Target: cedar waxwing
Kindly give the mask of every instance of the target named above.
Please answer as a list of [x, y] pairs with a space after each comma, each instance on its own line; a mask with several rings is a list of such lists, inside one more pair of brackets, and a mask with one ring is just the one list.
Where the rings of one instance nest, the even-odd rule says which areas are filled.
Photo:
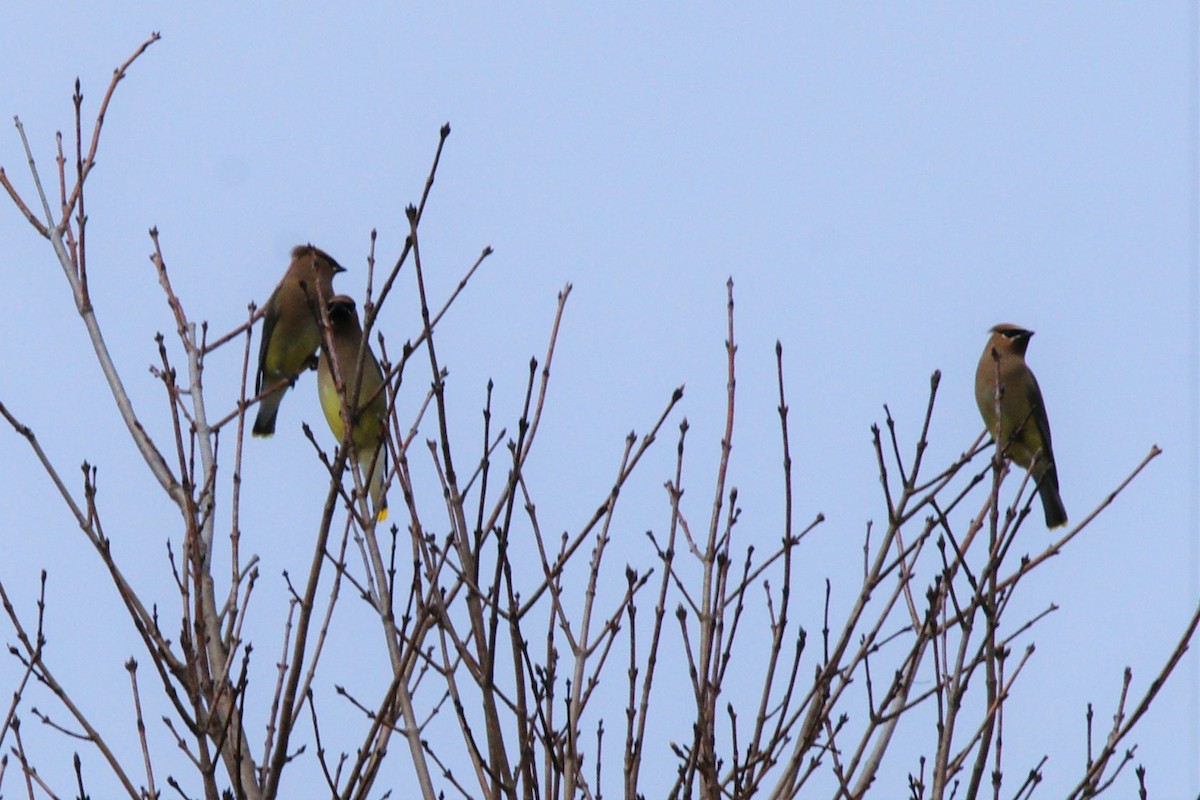
[[255, 391], [259, 393], [283, 381], [287, 383], [262, 398], [252, 432], [255, 437], [268, 437], [274, 433], [278, 408], [284, 394], [302, 371], [310, 366], [320, 344], [319, 301], [327, 302], [333, 295], [332, 280], [335, 274], [345, 271], [333, 258], [309, 243], [295, 247], [292, 252], [292, 260], [282, 280], [265, 304]]
[[[352, 424], [353, 457], [362, 471], [364, 483], [368, 489], [378, 522], [387, 518], [387, 507], [384, 492], [384, 475], [386, 456], [386, 425], [387, 403], [386, 392], [380, 390], [383, 380], [382, 372], [370, 348], [367, 344], [362, 367], [361, 386], [357, 389], [358, 412], [351, 414]], [[355, 397], [354, 379], [363, 335], [353, 299], [343, 294], [330, 299], [327, 309], [331, 327], [332, 359], [337, 364], [337, 377], [343, 383], [344, 401], [330, 364], [330, 355], [323, 348], [318, 363], [318, 389], [321, 406], [332, 432], [339, 443], [343, 440], [344, 430], [342, 408]]]
[[[1043, 399], [1036, 378], [1025, 362], [1026, 349], [1033, 332], [1011, 324], [999, 324], [991, 329], [991, 335], [978, 365], [975, 386], [976, 401], [986, 426], [1005, 456], [1031, 471], [1041, 498], [1047, 527], [1051, 529], [1067, 523], [1067, 514], [1060, 496], [1057, 472], [1051, 442], [1051, 434]], [[997, 374], [1000, 382], [999, 421], [996, 414], [997, 406], [996, 394]]]

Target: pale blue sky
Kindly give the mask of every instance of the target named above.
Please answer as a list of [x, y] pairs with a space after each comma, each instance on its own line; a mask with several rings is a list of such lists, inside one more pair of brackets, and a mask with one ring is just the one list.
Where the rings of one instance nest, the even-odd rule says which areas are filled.
[[[1166, 451], [1068, 551], [1027, 583], [1023, 608], [1062, 607], [1034, 631], [1038, 647], [1006, 716], [1010, 780], [1049, 753], [1043, 797], [1060, 796], [1082, 769], [1086, 702], [1107, 722], [1127, 664], [1140, 691], [1159, 669], [1197, 600], [1197, 420], [1192, 4], [837, 4], [591, 8], [460, 4], [453, 7], [294, 3], [274, 12], [226, 2], [190, 8], [70, 3], [7, 10], [0, 37], [0, 120], [21, 115], [44, 174], [52, 173], [53, 131], [70, 129], [72, 80], [83, 78], [86, 111], [94, 110], [112, 71], [152, 29], [163, 34], [117, 91], [87, 198], [93, 297], [135, 401], [163, 437], [162, 390], [144, 368], [157, 360], [152, 334], [174, 330], [148, 260], [147, 228], [158, 226], [174, 283], [192, 316], [224, 332], [271, 292], [295, 243], [313, 241], [349, 267], [338, 287], [362, 294], [369, 229], [378, 228], [382, 261], [398, 253], [406, 228], [402, 208], [418, 197], [443, 122], [453, 128], [421, 231], [434, 292], [445, 294], [486, 244], [496, 250], [440, 333], [465, 447], [474, 448], [485, 380], [496, 378], [496, 413], [511, 426], [521, 402], [529, 355], [542, 356], [558, 289], [573, 282], [540, 444], [530, 467], [550, 529], [576, 528], [605, 496], [627, 431], [645, 432], [677, 384], [686, 384], [694, 513], [708, 500], [723, 418], [724, 280], [736, 280], [740, 391], [733, 461], [745, 541], [776, 541], [781, 507], [773, 342], [785, 345], [799, 520], [829, 518], [806, 552], [805, 602], [818, 609], [825, 575], [849, 598], [866, 521], [885, 519], [868, 431], [887, 402], [909, 442], [919, 427], [933, 369], [944, 372], [928, 458], [941, 465], [965, 449], [982, 427], [970, 393], [988, 327], [1007, 320], [1036, 330], [1029, 355], [1050, 409], [1065, 504], [1081, 520], [1157, 443]], [[68, 477], [84, 459], [98, 465], [107, 530], [147, 592], [172, 602], [162, 548], [178, 517], [144, 482], [47, 246], [5, 202], [0, 219], [10, 296], [0, 349], [0, 399], [34, 431]], [[125, 706], [125, 657], [143, 656], [109, 590], [78, 587], [107, 580], [19, 438], [0, 431], [0, 578], [30, 610], [38, 568], [49, 568], [50, 659], [96, 709]], [[288, 538], [310, 529], [323, 478], [298, 427], [303, 419], [325, 433], [314, 393], [301, 387], [284, 403], [277, 437], [247, 444], [242, 522], [249, 547], [262, 556], [260, 680], [267, 683], [277, 651], [271, 621], [287, 601], [279, 572], [307, 565], [308, 550]], [[1154, 797], [1197, 796], [1197, 660], [1189, 655], [1136, 737]], [[665, 527], [675, 424], [623, 497], [612, 565], [652, 560], [642, 532]], [[241, 354], [231, 350], [211, 358], [206, 375], [212, 399], [234, 396]], [[418, 331], [411, 294], [391, 303], [380, 326], [396, 344]], [[0, 162], [23, 192], [30, 188], [16, 131], [0, 126]], [[1049, 541], [1037, 523], [1026, 528], [1031, 553]], [[0, 658], [0, 691], [8, 692], [16, 664]], [[96, 604], [71, 605], [84, 590]]]

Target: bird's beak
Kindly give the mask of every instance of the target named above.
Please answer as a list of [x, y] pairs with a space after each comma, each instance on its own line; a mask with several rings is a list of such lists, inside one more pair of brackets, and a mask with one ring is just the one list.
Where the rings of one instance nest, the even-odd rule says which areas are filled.
[[346, 271], [346, 268], [340, 265], [335, 263], [334, 266], [334, 274], [338, 274]]

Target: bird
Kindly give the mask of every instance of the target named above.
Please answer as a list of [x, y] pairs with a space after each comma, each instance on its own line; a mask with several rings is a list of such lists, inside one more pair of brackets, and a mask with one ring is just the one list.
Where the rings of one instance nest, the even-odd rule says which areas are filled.
[[256, 394], [269, 390], [259, 401], [259, 408], [252, 431], [254, 437], [270, 437], [275, 431], [278, 409], [283, 396], [302, 371], [311, 366], [320, 342], [319, 303], [328, 301], [334, 294], [332, 283], [333, 276], [345, 270], [330, 255], [310, 244], [296, 246], [291, 253], [291, 262], [281, 281], [264, 305], [263, 324], [255, 389]]
[[[388, 515], [384, 489], [384, 475], [387, 451], [386, 436], [387, 398], [383, 389], [383, 373], [368, 344], [364, 340], [354, 300], [344, 294], [329, 299], [327, 310], [330, 326], [330, 349], [322, 348], [318, 362], [318, 392], [323, 412], [333, 435], [340, 443], [344, 438], [343, 408], [357, 395], [357, 410], [349, 414], [352, 425], [352, 457], [362, 471], [364, 483], [367, 487], [377, 521], [384, 521]], [[358, 388], [354, 383], [361, 347], [366, 347]]]
[[[1057, 469], [1052, 447], [1050, 426], [1042, 395], [1035, 376], [1026, 363], [1025, 354], [1033, 331], [1011, 324], [999, 324], [990, 329], [990, 336], [977, 367], [975, 386], [976, 401], [986, 426], [1003, 454], [1021, 466], [1030, 470], [1042, 502], [1046, 526], [1052, 529], [1067, 523], [1068, 518], [1060, 493]], [[997, 376], [999, 380], [999, 418], [997, 418]]]

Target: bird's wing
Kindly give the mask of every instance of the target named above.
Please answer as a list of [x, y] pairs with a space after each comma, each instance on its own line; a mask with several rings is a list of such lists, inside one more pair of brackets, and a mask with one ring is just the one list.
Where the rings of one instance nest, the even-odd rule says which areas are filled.
[[1031, 421], [1035, 425], [1041, 441], [1042, 457], [1053, 463], [1053, 454], [1050, 428], [1044, 402], [1036, 378], [1031, 374], [1027, 391], [1032, 417]]
[[269, 346], [278, 315], [277, 313], [273, 313], [275, 297], [273, 293], [266, 303], [261, 334], [259, 357], [255, 383], [255, 394], [261, 392], [262, 388], [264, 370]]

